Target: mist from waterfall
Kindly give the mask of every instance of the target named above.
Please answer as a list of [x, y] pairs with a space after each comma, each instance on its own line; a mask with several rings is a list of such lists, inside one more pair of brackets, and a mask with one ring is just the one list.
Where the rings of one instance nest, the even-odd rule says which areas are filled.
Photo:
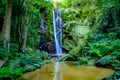
[[53, 10], [53, 20], [54, 34], [54, 39], [55, 43], [56, 53], [58, 55], [62, 54], [62, 24], [61, 13], [61, 9], [55, 9], [57, 10]]

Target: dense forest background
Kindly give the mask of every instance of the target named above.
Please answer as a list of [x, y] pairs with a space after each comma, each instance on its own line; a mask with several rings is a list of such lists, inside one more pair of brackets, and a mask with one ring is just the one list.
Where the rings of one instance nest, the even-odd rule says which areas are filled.
[[[94, 65], [114, 69], [119, 72], [120, 68], [120, 13], [120, 0], [63, 0], [59, 1], [45, 0], [0, 0], [0, 79], [3, 80], [13, 79], [13, 80], [19, 76], [20, 76], [25, 72], [31, 71], [41, 67], [41, 66], [46, 63], [42, 61], [47, 58], [49, 54], [53, 54], [55, 52], [53, 38], [54, 40], [53, 32], [52, 11], [56, 8], [62, 8], [63, 30], [63, 38], [62, 36], [63, 42], [63, 49], [65, 54], [69, 54], [71, 55], [66, 58], [63, 60], [76, 61], [76, 65], [86, 64], [89, 65]], [[42, 23], [42, 18], [44, 21], [44, 28], [46, 29], [41, 29], [40, 26]], [[46, 44], [45, 45], [41, 50], [39, 47], [42, 43]], [[116, 79], [118, 77], [113, 77], [115, 78], [108, 78], [111, 79]]]

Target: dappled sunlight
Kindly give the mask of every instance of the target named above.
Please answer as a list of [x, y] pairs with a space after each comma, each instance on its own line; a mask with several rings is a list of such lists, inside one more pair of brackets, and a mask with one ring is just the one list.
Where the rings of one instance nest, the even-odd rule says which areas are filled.
[[63, 0], [52, 0], [55, 2], [63, 2]]
[[61, 4], [65, 1], [63, 0], [53, 0], [53, 3], [54, 7], [57, 7], [57, 4]]

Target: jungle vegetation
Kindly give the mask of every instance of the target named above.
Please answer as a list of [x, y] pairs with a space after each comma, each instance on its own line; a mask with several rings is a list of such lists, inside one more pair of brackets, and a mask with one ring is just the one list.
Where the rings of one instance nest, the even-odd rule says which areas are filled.
[[[115, 76], [104, 80], [118, 80], [118, 75], [120, 78], [120, 22], [120, 0], [61, 0], [61, 2], [54, 2], [54, 0], [0, 0], [0, 80], [14, 80], [18, 77], [29, 71], [32, 71], [39, 68], [46, 63], [43, 60], [48, 58], [49, 52], [48, 46], [53, 47], [54, 47], [52, 40], [53, 38], [54, 40], [53, 33], [52, 12], [53, 8], [61, 8], [62, 10], [63, 28], [63, 47], [64, 53], [69, 54], [71, 55], [64, 60], [75, 61], [77, 61], [75, 65], [79, 65], [83, 64], [88, 65], [94, 65], [102, 67], [105, 67], [116, 70], [116, 73], [117, 77]], [[44, 18], [46, 30], [44, 34], [40, 29], [41, 19]], [[38, 48], [41, 43], [44, 43], [48, 45], [43, 48], [42, 49], [38, 49]], [[53, 51], [54, 53], [54, 48]]]

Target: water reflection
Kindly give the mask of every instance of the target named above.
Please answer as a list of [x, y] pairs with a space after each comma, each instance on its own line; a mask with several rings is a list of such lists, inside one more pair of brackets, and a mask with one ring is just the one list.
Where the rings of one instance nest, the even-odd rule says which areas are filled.
[[109, 69], [105, 68], [100, 68], [93, 66], [84, 66], [86, 65], [78, 66], [74, 66], [72, 62], [52, 62], [50, 63], [45, 65], [40, 69], [35, 70], [35, 71], [24, 74], [23, 77], [18, 79], [19, 80], [24, 80], [22, 79], [31, 80], [101, 80], [103, 78], [108, 77], [112, 75], [113, 75], [114, 71], [114, 70]]

